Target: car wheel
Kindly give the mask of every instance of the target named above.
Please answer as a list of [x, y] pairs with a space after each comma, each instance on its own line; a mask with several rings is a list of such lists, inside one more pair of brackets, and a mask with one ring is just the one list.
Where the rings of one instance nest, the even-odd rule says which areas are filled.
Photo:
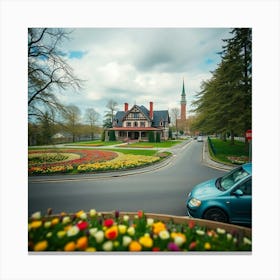
[[211, 208], [207, 210], [206, 210], [203, 216], [204, 219], [212, 220], [220, 222], [228, 222], [228, 217], [227, 215], [222, 209], [218, 208]]

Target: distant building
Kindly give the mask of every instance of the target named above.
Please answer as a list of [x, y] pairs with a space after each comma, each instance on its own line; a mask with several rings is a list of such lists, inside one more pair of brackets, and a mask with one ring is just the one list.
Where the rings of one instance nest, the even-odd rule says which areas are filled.
[[128, 103], [124, 103], [124, 111], [118, 111], [113, 121], [113, 127], [105, 130], [105, 140], [108, 141], [111, 131], [113, 131], [115, 135], [116, 140], [125, 141], [129, 140], [148, 141], [150, 132], [154, 134], [154, 138], [156, 139], [156, 134], [159, 134], [161, 140], [167, 140], [168, 136], [170, 120], [168, 110], [154, 110], [152, 101], [149, 105], [149, 111], [145, 106], [141, 105], [142, 106], [134, 105], [129, 109]]
[[182, 132], [186, 135], [189, 134], [189, 127], [187, 115], [187, 106], [185, 90], [184, 81], [183, 79], [183, 86], [182, 91], [180, 104], [181, 104], [180, 118], [176, 120], [178, 129], [180, 131], [184, 131]]

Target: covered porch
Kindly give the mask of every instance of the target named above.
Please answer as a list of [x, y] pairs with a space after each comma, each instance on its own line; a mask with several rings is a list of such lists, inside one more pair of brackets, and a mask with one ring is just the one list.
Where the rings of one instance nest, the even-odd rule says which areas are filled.
[[152, 132], [156, 135], [157, 132], [160, 132], [162, 139], [163, 133], [163, 131], [161, 129], [153, 128], [148, 127], [150, 128], [145, 127], [141, 128], [131, 127], [133, 128], [123, 127], [118, 128], [114, 127], [116, 128], [111, 128], [106, 131], [105, 138], [106, 142], [109, 138], [109, 131], [114, 131], [115, 133], [116, 140], [119, 141], [135, 140], [140, 141], [148, 141], [149, 137], [149, 133]]

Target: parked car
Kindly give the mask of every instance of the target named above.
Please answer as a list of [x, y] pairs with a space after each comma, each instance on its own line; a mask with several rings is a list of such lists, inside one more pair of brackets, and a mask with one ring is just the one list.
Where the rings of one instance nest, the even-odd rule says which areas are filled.
[[202, 136], [198, 136], [197, 138], [197, 142], [203, 142], [203, 137]]
[[194, 187], [191, 192], [187, 195], [188, 197], [186, 201], [187, 215], [197, 218], [212, 220], [237, 224], [251, 225], [252, 211], [252, 163], [248, 163], [234, 169], [226, 174], [224, 176], [201, 183]]

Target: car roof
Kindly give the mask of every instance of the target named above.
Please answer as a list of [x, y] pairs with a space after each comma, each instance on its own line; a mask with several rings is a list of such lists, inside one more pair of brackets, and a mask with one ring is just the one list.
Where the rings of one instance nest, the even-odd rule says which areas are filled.
[[242, 165], [243, 169], [251, 175], [252, 175], [252, 163], [247, 163]]

